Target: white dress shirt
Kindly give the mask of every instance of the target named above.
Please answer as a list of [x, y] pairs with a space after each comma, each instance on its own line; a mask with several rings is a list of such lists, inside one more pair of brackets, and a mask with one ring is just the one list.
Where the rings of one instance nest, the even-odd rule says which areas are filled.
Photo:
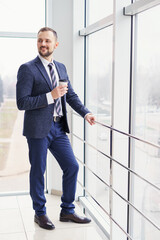
[[[50, 63], [49, 61], [44, 58], [40, 55], [37, 56], [40, 58], [40, 59], [43, 65], [44, 66], [47, 73], [52, 84], [52, 82], [50, 72], [48, 64]], [[53, 68], [57, 83], [57, 86], [59, 86], [59, 76], [57, 70], [53, 61], [52, 60], [53, 66]], [[54, 103], [54, 99], [52, 97], [51, 92], [47, 93], [46, 95], [48, 103], [48, 104], [52, 104]], [[54, 109], [54, 116], [58, 116], [58, 115], [55, 108]], [[62, 103], [61, 106], [60, 116], [63, 116], [62, 109]], [[61, 103], [61, 99], [60, 97], [60, 101]]]

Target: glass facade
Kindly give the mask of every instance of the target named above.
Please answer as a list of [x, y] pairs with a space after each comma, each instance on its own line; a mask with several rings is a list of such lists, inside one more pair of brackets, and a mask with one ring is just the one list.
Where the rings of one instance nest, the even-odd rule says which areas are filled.
[[[160, 94], [159, 96], [160, 91], [159, 76], [160, 76], [158, 64], [160, 57], [160, 48], [159, 44], [160, 38], [160, 31], [158, 21], [160, 14], [160, 7], [158, 6], [141, 13], [136, 18], [136, 36], [135, 69], [135, 76], [133, 84], [134, 90], [134, 132], [135, 135], [145, 140], [155, 144], [160, 145]], [[137, 141], [133, 141], [133, 167], [135, 171], [155, 185], [160, 187], [160, 176], [159, 172], [160, 168], [160, 153], [159, 149]], [[136, 177], [132, 177], [132, 186], [133, 190], [132, 201], [137, 208], [139, 209], [158, 226], [160, 218], [160, 194], [158, 190], [149, 184]], [[138, 239], [143, 239], [148, 240], [152, 238], [156, 239], [160, 238], [160, 232], [143, 218], [138, 215], [134, 210], [132, 218], [133, 223], [132, 234]]]
[[[160, 102], [159, 94], [160, 90], [158, 62], [160, 53], [159, 43], [160, 33], [158, 25], [160, 6], [155, 7], [133, 16], [133, 23], [130, 16], [123, 16], [122, 10], [131, 3], [126, 1], [126, 6], [120, 1], [114, 1], [114, 12], [113, 9], [113, 1], [88, 1], [86, 3], [86, 23], [87, 34], [85, 37], [85, 87], [85, 94], [84, 101], [89, 109], [93, 112], [96, 117], [97, 124], [93, 126], [86, 125], [81, 124], [82, 132], [76, 134], [81, 137], [81, 145], [84, 142], [81, 155], [82, 160], [85, 164], [84, 169], [81, 169], [81, 174], [85, 189], [84, 196], [90, 203], [96, 209], [100, 207], [106, 217], [106, 221], [110, 227], [109, 234], [111, 239], [120, 240], [128, 239], [147, 240], [153, 238], [157, 240], [160, 238], [159, 224], [160, 214], [159, 204], [160, 194], [159, 187], [160, 153], [160, 149], [151, 144], [160, 145], [159, 118], [160, 107], [159, 100]], [[100, 24], [99, 20], [113, 14], [113, 25], [105, 28], [100, 28]], [[95, 33], [93, 29], [89, 34], [91, 24], [95, 23]], [[136, 140], [126, 134], [131, 134], [141, 140]], [[111, 134], [110, 125], [116, 129]], [[73, 131], [78, 131], [75, 126]], [[110, 222], [107, 214], [110, 214]], [[143, 142], [148, 140], [149, 144]], [[74, 140], [72, 145], [75, 146]]]
[[110, 124], [111, 120], [111, 102], [112, 80], [112, 46], [113, 30], [111, 26], [88, 36], [87, 39], [87, 48], [86, 53], [87, 63], [86, 67], [87, 71], [86, 86], [86, 98], [87, 96], [86, 103], [88, 108], [97, 115], [97, 120], [105, 124]]
[[[0, 94], [1, 98], [0, 119], [0, 134], [1, 144], [0, 151], [1, 149], [0, 164], [0, 175], [2, 176], [0, 179], [0, 186], [1, 192], [19, 191], [23, 191], [28, 190], [28, 174], [29, 170], [28, 153], [27, 147], [25, 139], [22, 135], [23, 119], [23, 112], [18, 111], [16, 104], [16, 91], [17, 73], [19, 66], [23, 63], [28, 61], [36, 56], [36, 39], [0, 38], [0, 43], [3, 48], [1, 51], [0, 65], [0, 69], [1, 92]], [[6, 48], [10, 55], [6, 54]]]
[[[15, 36], [13, 37], [1, 37], [1, 31], [0, 34], [1, 56], [0, 61], [0, 177], [0, 194], [25, 191], [29, 192], [29, 171], [30, 167], [28, 157], [28, 149], [26, 140], [24, 136], [22, 136], [23, 122], [24, 111], [18, 111], [16, 104], [16, 86], [18, 69], [20, 65], [36, 57], [37, 55], [36, 39], [32, 38], [27, 38], [27, 33], [32, 31], [36, 33], [40, 27], [45, 25], [45, 1], [17, 1], [0, 1], [0, 28], [2, 32], [11, 33]], [[25, 32], [24, 37], [18, 38], [15, 31], [20, 32]], [[39, 13], [35, 19], [35, 12], [37, 12], [37, 4], [39, 7]]]
[[[89, 109], [95, 114], [97, 121], [105, 124], [110, 125], [111, 123], [111, 101], [112, 79], [112, 41], [113, 31], [112, 27], [110, 27], [97, 32], [87, 37], [87, 43], [86, 56], [87, 60], [86, 69], [86, 104]], [[110, 168], [110, 159], [104, 156], [101, 152], [106, 153], [109, 157], [110, 153], [110, 131], [99, 125], [92, 127], [86, 124], [86, 141], [100, 151], [100, 152], [94, 149], [88, 145], [86, 145], [86, 163], [89, 168], [98, 176], [100, 176], [102, 180], [109, 184]], [[93, 198], [95, 198], [102, 207], [108, 211], [109, 211], [109, 191], [108, 187], [97, 178], [95, 176], [92, 172], [86, 169], [86, 173], [85, 182], [86, 187], [91, 194]]]

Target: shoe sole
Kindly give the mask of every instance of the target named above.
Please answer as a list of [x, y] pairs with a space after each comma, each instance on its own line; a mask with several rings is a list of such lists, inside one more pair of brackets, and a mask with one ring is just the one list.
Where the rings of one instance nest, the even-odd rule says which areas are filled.
[[82, 224], [86, 224], [91, 222], [92, 221], [86, 222], [79, 222], [72, 220], [61, 217], [60, 220], [62, 222], [72, 222]]
[[60, 221], [63, 222], [75, 222], [73, 221], [68, 219], [62, 218], [60, 218]]

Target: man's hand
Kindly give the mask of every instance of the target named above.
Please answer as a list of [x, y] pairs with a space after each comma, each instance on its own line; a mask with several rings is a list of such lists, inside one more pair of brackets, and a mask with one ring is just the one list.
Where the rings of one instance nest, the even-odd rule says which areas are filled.
[[55, 99], [59, 98], [63, 96], [67, 93], [68, 89], [68, 87], [66, 86], [58, 86], [52, 90], [51, 93], [53, 99]]
[[90, 125], [94, 125], [95, 123], [95, 117], [92, 113], [88, 113], [85, 117], [85, 121], [86, 119]]

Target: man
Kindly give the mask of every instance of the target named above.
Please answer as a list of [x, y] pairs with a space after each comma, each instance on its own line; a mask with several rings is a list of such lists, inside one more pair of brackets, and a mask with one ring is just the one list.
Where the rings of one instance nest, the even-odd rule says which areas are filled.
[[[78, 169], [78, 164], [73, 153], [69, 140], [66, 133], [69, 133], [69, 129], [67, 119], [66, 102], [78, 113], [88, 121], [91, 125], [94, 124], [95, 118], [81, 102], [71, 86], [65, 67], [63, 64], [53, 60], [53, 51], [58, 47], [57, 34], [53, 29], [45, 27], [38, 32], [37, 41], [37, 46], [39, 55], [33, 60], [20, 66], [17, 78], [17, 105], [19, 110], [25, 110], [23, 135], [26, 136], [29, 149], [29, 158], [31, 166], [30, 173], [30, 193], [33, 203], [33, 208], [35, 211], [34, 221], [41, 227], [47, 229], [54, 229], [55, 227], [46, 214], [46, 206], [45, 208], [46, 199], [44, 193], [44, 175], [46, 167], [47, 150], [48, 148], [58, 162], [63, 172], [63, 191], [60, 217], [60, 221], [65, 222], [71, 221], [78, 223], [89, 223], [90, 219], [78, 216], [74, 210], [75, 207], [73, 203], [75, 198], [76, 185]], [[68, 85], [59, 85], [59, 79], [67, 80]]]

